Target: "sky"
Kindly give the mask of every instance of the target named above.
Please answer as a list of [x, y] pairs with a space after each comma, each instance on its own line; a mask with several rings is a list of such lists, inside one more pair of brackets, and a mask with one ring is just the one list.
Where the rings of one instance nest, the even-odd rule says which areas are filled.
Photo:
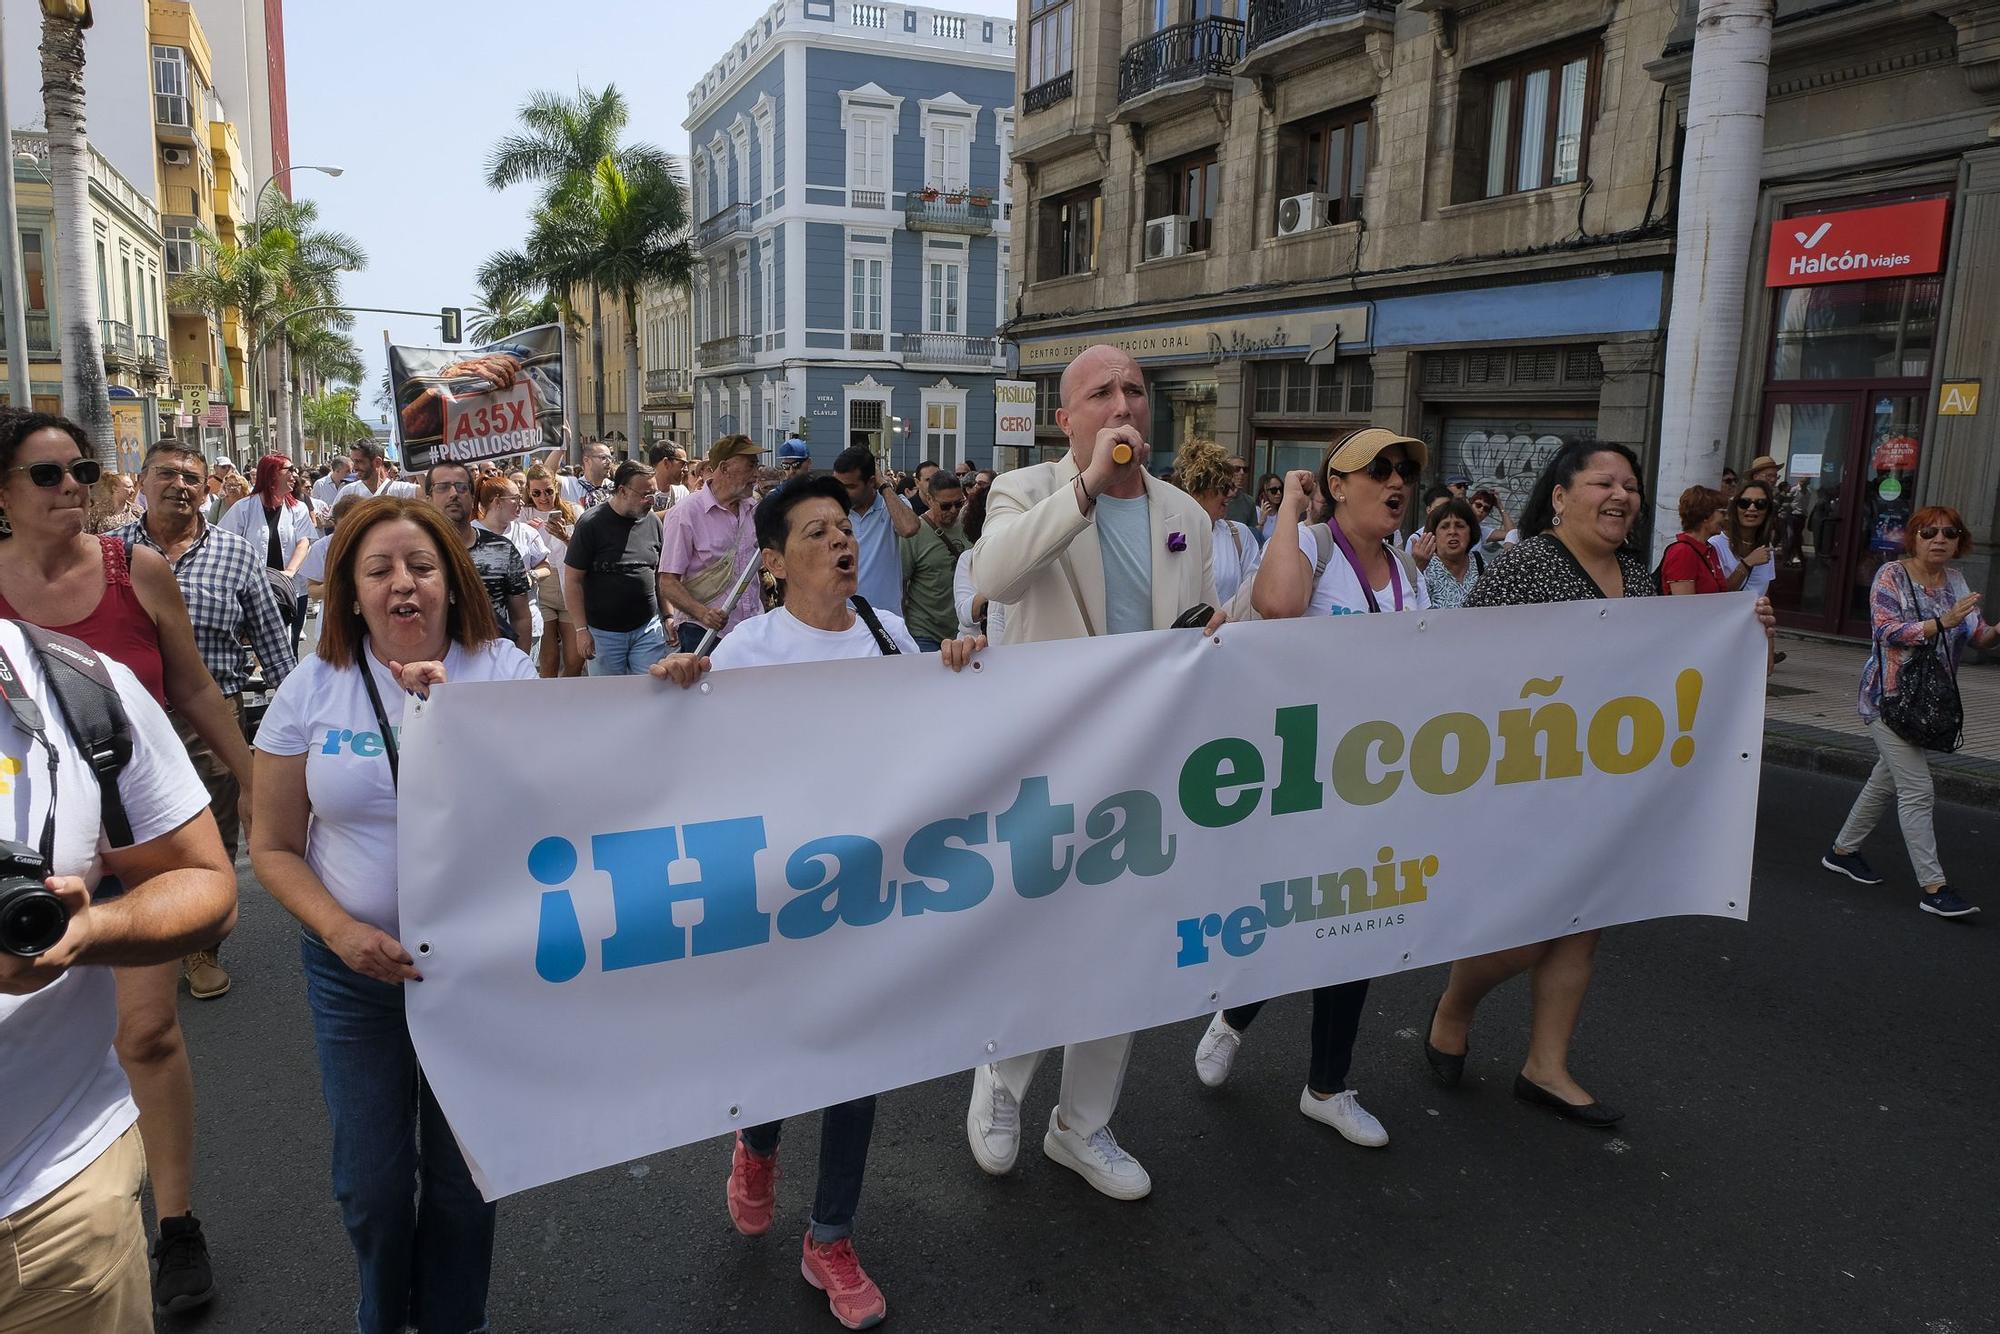
[[[516, 111], [530, 92], [616, 84], [632, 109], [627, 136], [685, 155], [687, 92], [764, 11], [761, 5], [714, 0], [611, 0], [607, 3], [489, 0], [472, 8], [423, 0], [292, 0], [285, 7], [289, 126], [293, 163], [341, 166], [338, 179], [300, 170], [293, 175], [294, 196], [317, 200], [323, 224], [358, 239], [369, 258], [368, 268], [345, 281], [346, 298], [353, 305], [422, 310], [474, 304], [477, 268], [487, 255], [522, 244], [536, 193], [529, 185], [495, 193], [484, 185], [485, 161], [494, 143], [514, 128]], [[436, 320], [362, 314], [352, 330], [368, 367], [362, 411], [371, 422], [380, 414], [371, 401], [383, 367], [383, 331], [402, 344], [436, 344]], [[1006, 17], [1016, 14], [1014, 0], [959, 0], [957, 10]]]

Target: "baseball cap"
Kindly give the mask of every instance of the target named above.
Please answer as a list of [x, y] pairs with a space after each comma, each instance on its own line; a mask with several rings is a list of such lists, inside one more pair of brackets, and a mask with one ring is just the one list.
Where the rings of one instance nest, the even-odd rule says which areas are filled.
[[711, 466], [718, 466], [735, 457], [746, 455], [760, 458], [763, 451], [746, 435], [736, 434], [722, 437], [713, 444], [708, 452], [706, 461]]
[[778, 446], [777, 461], [780, 465], [797, 462], [810, 462], [810, 451], [805, 442], [795, 437], [789, 437]]
[[1402, 445], [1411, 459], [1421, 467], [1427, 465], [1427, 449], [1422, 441], [1377, 426], [1354, 431], [1335, 445], [1325, 465], [1327, 471], [1343, 473], [1354, 472], [1366, 467], [1379, 454], [1391, 446]]
[[1773, 457], [1766, 455], [1754, 458], [1746, 472], [1753, 474], [1760, 470], [1768, 468], [1782, 471], [1782, 465]]

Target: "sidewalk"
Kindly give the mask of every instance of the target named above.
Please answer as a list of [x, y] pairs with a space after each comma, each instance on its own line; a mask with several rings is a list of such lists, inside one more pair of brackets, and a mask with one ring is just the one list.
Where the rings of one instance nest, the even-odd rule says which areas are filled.
[[[1768, 685], [1765, 760], [1792, 767], [1864, 779], [1877, 758], [1874, 745], [1855, 708], [1860, 669], [1871, 651], [1867, 645], [1779, 632], [1778, 648], [1788, 654]], [[1964, 746], [1956, 754], [1931, 756], [1939, 799], [2000, 811], [2000, 666], [1967, 661], [1958, 675], [1966, 722]]]

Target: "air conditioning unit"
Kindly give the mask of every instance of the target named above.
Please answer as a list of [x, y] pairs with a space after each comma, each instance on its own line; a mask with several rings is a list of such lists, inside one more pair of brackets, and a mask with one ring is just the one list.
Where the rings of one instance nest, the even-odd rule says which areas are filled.
[[1313, 230], [1325, 225], [1330, 215], [1331, 197], [1318, 193], [1307, 193], [1283, 199], [1278, 206], [1277, 227], [1279, 236], [1291, 236]]
[[1144, 259], [1149, 261], [1177, 257], [1187, 253], [1189, 230], [1193, 219], [1185, 215], [1176, 215], [1148, 220], [1145, 225]]
[[190, 165], [192, 158], [190, 151], [183, 148], [169, 147], [162, 150], [162, 159], [166, 165], [175, 166], [185, 166]]

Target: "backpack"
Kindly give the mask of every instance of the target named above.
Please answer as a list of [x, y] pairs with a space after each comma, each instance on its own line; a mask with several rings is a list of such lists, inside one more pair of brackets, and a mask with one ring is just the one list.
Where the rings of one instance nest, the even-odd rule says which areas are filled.
[[129, 847], [135, 840], [116, 780], [132, 758], [133, 742], [130, 721], [102, 657], [79, 640], [21, 621], [14, 622], [36, 654], [71, 737], [99, 782], [103, 828], [112, 847]]

